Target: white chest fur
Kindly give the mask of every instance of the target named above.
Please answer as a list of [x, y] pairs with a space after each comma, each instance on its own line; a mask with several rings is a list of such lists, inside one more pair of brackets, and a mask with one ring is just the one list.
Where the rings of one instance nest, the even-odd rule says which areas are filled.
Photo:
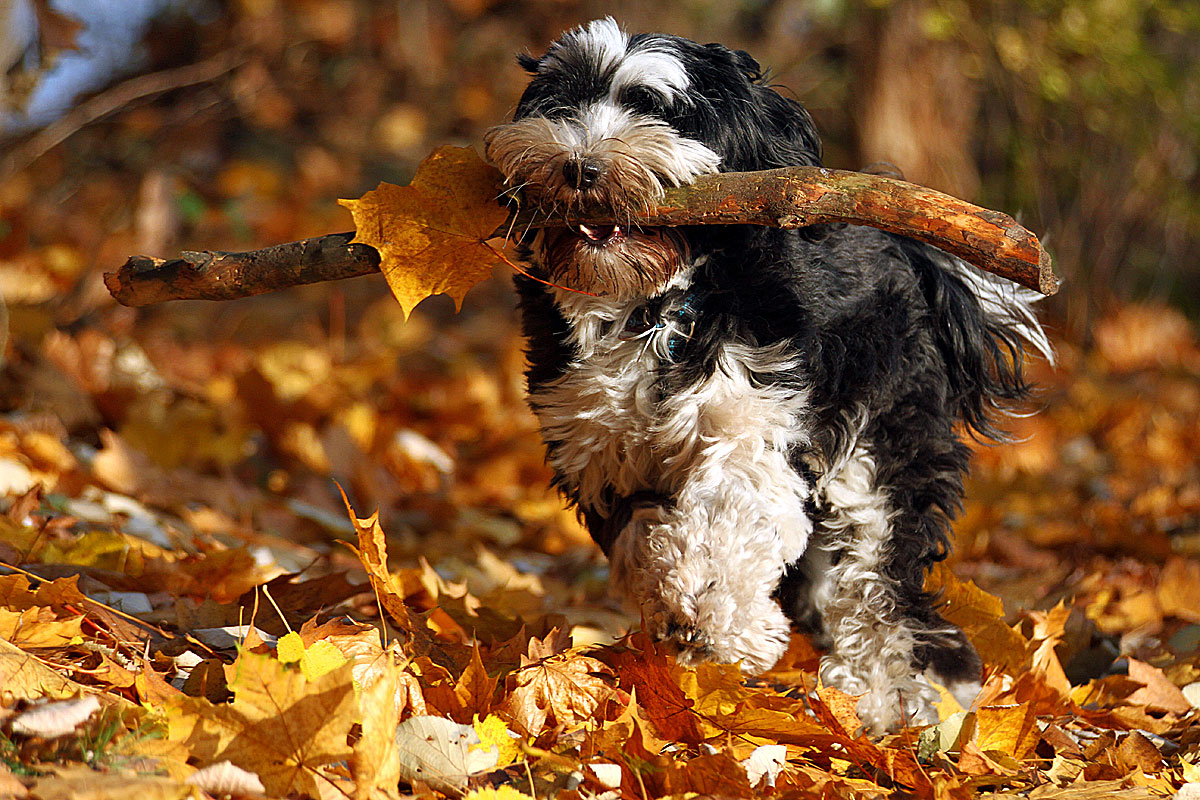
[[[577, 355], [565, 374], [530, 398], [547, 440], [555, 443], [549, 457], [565, 487], [577, 494], [580, 504], [607, 516], [607, 488], [620, 497], [647, 490], [671, 499], [668, 508], [638, 516], [618, 538], [612, 553], [613, 578], [639, 601], [654, 598], [664, 625], [701, 624], [708, 630], [730, 628], [729, 642], [705, 642], [709, 658], [715, 652], [728, 659], [769, 660], [770, 654], [750, 652], [732, 620], [768, 604], [785, 565], [802, 556], [812, 527], [804, 508], [810, 488], [790, 464], [790, 453], [806, 444], [806, 393], [793, 384], [760, 379], [764, 376], [786, 374], [795, 367], [782, 347], [754, 348], [732, 342], [721, 346], [713, 373], [691, 385], [664, 391], [663, 371], [671, 368], [670, 340], [681, 333], [669, 322], [633, 337], [626, 323], [640, 305], [589, 298], [560, 298], [560, 306], [571, 324]], [[730, 622], [715, 625], [698, 618], [716, 613]], [[772, 627], [786, 627], [786, 621], [772, 619]]]

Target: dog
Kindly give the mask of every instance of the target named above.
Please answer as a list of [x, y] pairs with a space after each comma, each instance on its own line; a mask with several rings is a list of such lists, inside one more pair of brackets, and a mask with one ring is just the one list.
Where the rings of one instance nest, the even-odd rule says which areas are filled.
[[959, 512], [970, 451], [960, 435], [1000, 439], [993, 417], [1031, 393], [1021, 368], [1027, 347], [1050, 356], [1050, 345], [1030, 306], [1034, 295], [932, 247], [868, 227], [823, 224], [795, 230], [739, 225], [656, 228], [637, 225], [637, 214], [671, 188], [711, 173], [821, 165], [820, 142], [806, 109], [769, 86], [759, 63], [744, 52], [664, 34], [628, 34], [608, 17], [567, 32], [540, 57], [518, 56], [530, 79], [511, 121], [485, 133], [486, 158], [502, 172], [513, 195], [549, 216], [607, 215], [616, 222], [532, 229], [521, 236], [520, 253], [529, 273], [515, 278], [527, 350], [528, 400], [539, 422], [554, 480], [610, 561], [611, 584], [642, 615], [647, 631], [687, 665], [705, 660], [738, 664], [749, 675], [769, 670], [783, 654], [794, 624], [822, 647], [821, 680], [859, 698], [858, 715], [873, 734], [935, 721], [939, 684], [968, 706], [981, 686], [981, 659], [960, 629], [945, 620], [923, 585], [926, 572], [948, 552], [951, 520]]

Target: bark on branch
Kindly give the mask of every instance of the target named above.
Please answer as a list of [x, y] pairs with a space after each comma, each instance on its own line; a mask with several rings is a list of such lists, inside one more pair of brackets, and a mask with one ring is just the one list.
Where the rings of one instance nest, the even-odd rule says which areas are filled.
[[[709, 224], [751, 224], [791, 228], [828, 223], [845, 223], [875, 227], [932, 244], [980, 268], [1050, 296], [1059, 289], [1049, 256], [1035, 236], [1004, 213], [986, 209], [924, 187], [877, 175], [820, 168], [798, 167], [769, 171], [703, 176], [690, 185], [668, 191], [661, 203], [649, 210], [638, 220], [649, 227]], [[142, 306], [175, 299], [229, 300], [298, 285], [370, 274], [379, 270], [379, 252], [366, 244], [351, 244], [353, 233], [338, 233], [241, 253], [216, 251], [188, 252], [169, 260], [134, 255], [117, 271], [104, 276], [112, 296], [126, 306]], [[562, 225], [563, 220], [537, 220], [523, 212], [495, 231], [497, 236], [532, 225]], [[594, 222], [612, 221], [591, 217]]]

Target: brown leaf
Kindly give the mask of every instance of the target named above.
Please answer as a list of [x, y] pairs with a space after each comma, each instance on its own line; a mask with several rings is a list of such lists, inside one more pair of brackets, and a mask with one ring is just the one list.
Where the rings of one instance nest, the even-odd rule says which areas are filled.
[[509, 676], [506, 687], [508, 695], [503, 707], [519, 732], [535, 739], [547, 725], [569, 727], [592, 717], [603, 703], [614, 696], [615, 677], [609, 667], [597, 659], [572, 653], [564, 653], [524, 666]]
[[492, 268], [505, 263], [486, 242], [509, 215], [507, 210], [497, 202], [504, 188], [501, 174], [481, 160], [472, 148], [444, 147], [437, 149], [420, 164], [409, 187], [384, 184], [357, 200], [340, 200], [353, 216], [357, 230], [355, 241], [370, 245], [380, 252], [380, 267], [406, 316], [425, 298], [442, 292], [451, 296], [458, 308], [470, 287], [490, 276]]
[[1155, 591], [1160, 606], [1164, 615], [1173, 616], [1192, 623], [1200, 623], [1200, 561], [1172, 556], [1167, 562], [1161, 571]]
[[1162, 757], [1158, 750], [1147, 738], [1137, 731], [1132, 731], [1124, 737], [1116, 747], [1110, 749], [1107, 754], [1110, 761], [1120, 770], [1126, 774], [1140, 768], [1146, 774], [1158, 773], [1164, 765]]
[[618, 676], [620, 688], [636, 696], [638, 706], [658, 735], [671, 741], [697, 745], [705, 738], [698, 725], [693, 702], [679, 686], [678, 674], [683, 670], [651, 646], [642, 651], [626, 648], [611, 652], [606, 659]]
[[364, 519], [357, 518], [343, 492], [343, 499], [358, 538], [358, 549], [352, 548], [364, 566], [381, 608], [395, 626], [411, 637], [410, 643], [416, 652], [428, 652], [431, 633], [424, 620], [410, 609], [405, 602], [403, 589], [388, 570], [386, 536], [378, 520], [378, 511]]
[[751, 798], [760, 796], [750, 785], [745, 768], [736, 759], [726, 752], [701, 755], [686, 762], [676, 761], [655, 781], [665, 792], [675, 796], [691, 792], [709, 796], [727, 798]]
[[460, 705], [458, 715], [451, 715], [456, 721], [466, 724], [471, 723], [475, 717], [485, 718], [492, 711], [495, 694], [499, 683], [499, 679], [489, 677], [482, 661], [478, 645], [472, 649], [471, 659], [455, 686], [454, 694]]

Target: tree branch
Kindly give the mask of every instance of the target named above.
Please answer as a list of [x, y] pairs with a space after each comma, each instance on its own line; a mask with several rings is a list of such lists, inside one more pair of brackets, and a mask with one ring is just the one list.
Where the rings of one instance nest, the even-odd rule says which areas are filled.
[[[1004, 213], [982, 208], [934, 190], [882, 176], [820, 168], [800, 167], [769, 171], [701, 176], [691, 185], [670, 190], [661, 202], [637, 219], [646, 227], [712, 224], [751, 224], [789, 228], [829, 223], [845, 223], [875, 227], [932, 244], [977, 266], [1044, 294], [1054, 294], [1059, 287], [1049, 257], [1035, 236]], [[171, 261], [134, 255], [117, 272], [105, 274], [105, 283], [119, 303], [140, 306], [175, 299], [227, 300], [303, 284], [354, 277], [379, 271], [379, 252], [365, 244], [350, 244], [353, 233], [339, 233], [247, 252], [186, 252]], [[564, 225], [564, 220], [535, 219], [533, 212], [521, 212], [495, 231], [497, 237], [533, 226]], [[596, 216], [586, 221], [612, 222]]]
[[224, 51], [203, 61], [134, 77], [122, 82], [74, 107], [69, 113], [14, 147], [0, 161], [0, 184], [27, 167], [56, 145], [67, 139], [80, 129], [139, 100], [177, 89], [213, 81], [246, 62], [245, 55], [231, 51]]

